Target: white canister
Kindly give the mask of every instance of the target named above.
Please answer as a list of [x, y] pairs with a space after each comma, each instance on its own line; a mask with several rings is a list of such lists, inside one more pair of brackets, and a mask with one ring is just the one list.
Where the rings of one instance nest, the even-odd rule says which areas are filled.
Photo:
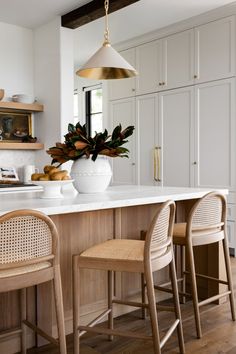
[[24, 183], [30, 183], [31, 181], [31, 177], [33, 173], [38, 173], [39, 171], [40, 170], [33, 165], [25, 165], [24, 168], [23, 179]]

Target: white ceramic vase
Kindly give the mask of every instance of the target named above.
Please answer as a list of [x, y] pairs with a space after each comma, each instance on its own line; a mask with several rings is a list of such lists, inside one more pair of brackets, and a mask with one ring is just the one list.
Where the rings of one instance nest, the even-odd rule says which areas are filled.
[[109, 184], [112, 176], [112, 172], [110, 164], [108, 158], [104, 156], [98, 156], [95, 161], [91, 160], [91, 155], [89, 158], [83, 157], [73, 162], [71, 169], [71, 174], [70, 172], [71, 177], [74, 181], [74, 186], [78, 192], [83, 193], [97, 193], [105, 191]]

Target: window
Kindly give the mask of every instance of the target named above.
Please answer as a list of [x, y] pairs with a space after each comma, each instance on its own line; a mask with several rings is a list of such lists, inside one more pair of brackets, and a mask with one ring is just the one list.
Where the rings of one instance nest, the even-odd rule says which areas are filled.
[[102, 108], [103, 104], [102, 95], [102, 89], [101, 85], [97, 85], [97, 86], [90, 87], [84, 89], [85, 93], [85, 106], [86, 120], [86, 124], [88, 128], [88, 130], [91, 136], [95, 136], [95, 132], [101, 132], [103, 129], [103, 115]]

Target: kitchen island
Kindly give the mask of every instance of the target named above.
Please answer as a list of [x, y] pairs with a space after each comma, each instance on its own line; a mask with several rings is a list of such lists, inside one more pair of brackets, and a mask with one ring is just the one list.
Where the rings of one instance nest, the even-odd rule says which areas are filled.
[[[65, 191], [63, 199], [40, 199], [40, 192], [12, 193], [0, 193], [0, 215], [16, 209], [35, 209], [43, 212], [51, 217], [58, 229], [60, 240], [60, 256], [66, 327], [67, 334], [72, 332], [72, 255], [79, 253], [91, 246], [112, 238], [125, 238], [136, 239], [140, 238], [140, 231], [148, 228], [151, 221], [160, 204], [170, 199], [174, 200], [177, 206], [176, 221], [185, 221], [189, 210], [195, 201], [211, 191], [210, 189], [142, 186], [115, 186], [108, 188], [107, 192], [96, 194], [76, 194], [71, 190]], [[83, 270], [81, 284], [85, 284], [81, 289], [81, 309], [84, 323], [93, 318], [106, 306], [106, 273], [101, 271]], [[43, 328], [55, 334], [55, 323], [52, 293], [50, 284], [39, 285], [37, 291], [30, 289], [27, 295], [32, 298], [29, 313], [31, 318], [35, 319], [35, 305], [38, 309], [37, 323]], [[0, 329], [6, 329], [19, 323], [19, 300], [17, 291], [0, 295], [0, 305], [3, 310], [3, 314], [0, 318]], [[213, 276], [217, 276], [222, 273], [221, 264], [222, 250], [215, 244], [204, 249], [200, 248], [197, 252], [198, 265], [201, 271], [207, 271]], [[125, 298], [138, 298], [140, 290], [140, 276], [133, 274], [118, 274], [115, 279], [115, 295]], [[9, 340], [4, 343], [0, 343], [0, 353], [13, 353], [19, 350], [19, 337], [14, 340]], [[203, 281], [200, 285], [202, 293], [213, 294], [219, 289], [208, 286], [208, 283]], [[168, 279], [167, 270], [156, 275], [156, 279], [159, 283]], [[116, 311], [119, 315], [127, 310], [118, 304]], [[29, 334], [29, 345], [33, 345], [33, 339]], [[220, 191], [227, 195], [227, 190]], [[34, 301], [35, 291], [37, 302]]]

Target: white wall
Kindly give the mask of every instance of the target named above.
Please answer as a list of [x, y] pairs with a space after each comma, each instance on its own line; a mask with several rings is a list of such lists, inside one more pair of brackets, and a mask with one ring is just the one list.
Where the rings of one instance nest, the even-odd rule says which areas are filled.
[[51, 157], [44, 151], [49, 147], [54, 146], [56, 142], [63, 141], [63, 137], [67, 130], [67, 126], [69, 122], [73, 122], [73, 91], [74, 87], [73, 74], [73, 31], [60, 27], [60, 16], [49, 23], [42, 26], [34, 31], [34, 43], [35, 91], [37, 97], [44, 105], [45, 111], [37, 116], [35, 120], [35, 130], [40, 141], [45, 142], [45, 150], [36, 152], [36, 164], [40, 169], [46, 164], [51, 163]]
[[0, 56], [0, 88], [4, 88], [6, 94], [4, 100], [13, 94], [23, 93], [30, 94], [34, 94], [33, 62], [33, 34], [32, 30], [0, 22], [0, 41], [1, 45]]
[[[2, 99], [5, 100], [15, 94], [19, 93], [34, 94], [33, 54], [33, 32], [28, 29], [0, 22], [0, 41], [1, 45], [0, 56], [0, 88], [5, 89], [5, 97]], [[0, 166], [14, 166], [16, 167], [20, 177], [22, 177], [22, 167], [26, 164], [34, 164], [35, 158], [34, 152], [30, 151], [24, 151], [4, 150], [0, 150]]]

